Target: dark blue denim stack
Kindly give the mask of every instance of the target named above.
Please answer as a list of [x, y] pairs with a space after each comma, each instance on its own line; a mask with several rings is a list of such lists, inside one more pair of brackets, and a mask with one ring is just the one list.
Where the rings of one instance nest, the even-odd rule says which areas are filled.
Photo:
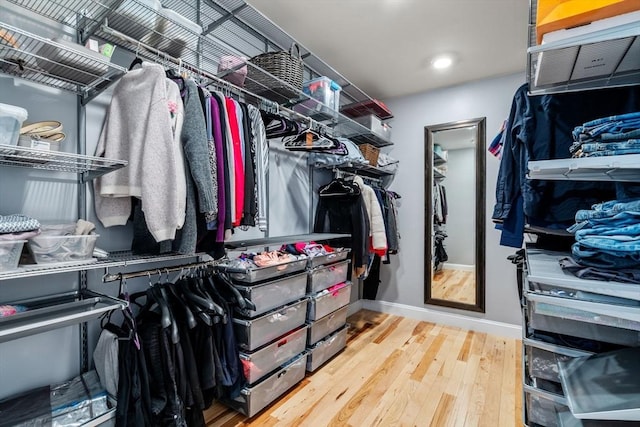
[[640, 199], [623, 202], [615, 200], [594, 205], [591, 210], [579, 210], [575, 215], [576, 223], [567, 230], [574, 233], [576, 241], [572, 247], [572, 255], [576, 265], [572, 266], [567, 262], [560, 262], [563, 267], [578, 267], [587, 268], [590, 273], [598, 273], [601, 277], [589, 277], [607, 280], [614, 280], [638, 283], [640, 279]]
[[572, 134], [574, 142], [570, 148], [573, 157], [593, 157], [632, 154], [640, 154], [640, 112], [631, 113], [611, 116], [590, 121], [574, 128]]

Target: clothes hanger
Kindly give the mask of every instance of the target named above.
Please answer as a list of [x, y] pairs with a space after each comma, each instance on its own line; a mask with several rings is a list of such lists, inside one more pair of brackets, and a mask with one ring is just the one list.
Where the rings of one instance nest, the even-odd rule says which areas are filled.
[[133, 70], [136, 66], [137, 66], [141, 67], [143, 62], [141, 58], [138, 55], [139, 50], [140, 46], [140, 42], [139, 42], [136, 49], [135, 56], [134, 60], [131, 63], [129, 67], [129, 71]]
[[196, 304], [205, 309], [217, 315], [222, 316], [225, 314], [224, 309], [214, 301], [210, 295], [204, 290], [204, 283], [201, 277], [191, 277], [189, 283], [189, 288], [193, 291], [185, 295]]
[[354, 183], [349, 183], [342, 178], [336, 178], [329, 183], [319, 188], [319, 193], [320, 197], [343, 196], [351, 196], [360, 194], [360, 190]]
[[197, 322], [193, 313], [182, 295], [180, 295], [179, 288], [173, 282], [169, 282], [169, 272], [166, 268], [167, 280], [162, 287], [173, 299], [174, 305], [172, 306], [176, 306], [184, 312], [186, 322], [189, 329], [193, 329], [197, 326]]
[[233, 302], [239, 309], [244, 310], [249, 310], [256, 311], [256, 306], [251, 300], [244, 298], [238, 290], [233, 284], [227, 274], [222, 273], [218, 272], [213, 276], [217, 279], [216, 286], [221, 285], [224, 290], [226, 290]]

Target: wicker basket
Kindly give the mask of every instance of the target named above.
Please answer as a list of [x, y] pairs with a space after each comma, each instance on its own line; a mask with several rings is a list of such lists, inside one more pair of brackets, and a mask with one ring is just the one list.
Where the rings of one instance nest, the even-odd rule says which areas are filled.
[[376, 147], [370, 144], [364, 143], [366, 144], [359, 144], [359, 148], [361, 152], [367, 161], [369, 161], [370, 166], [377, 167], [378, 163], [378, 158], [380, 150]]
[[[277, 102], [283, 102], [293, 99], [299, 98], [299, 93], [302, 89], [303, 77], [303, 63], [298, 45], [293, 43], [289, 51], [268, 52], [255, 56], [249, 60], [255, 67], [250, 66], [245, 84], [245, 88], [254, 93]], [[297, 55], [293, 53], [295, 48]]]

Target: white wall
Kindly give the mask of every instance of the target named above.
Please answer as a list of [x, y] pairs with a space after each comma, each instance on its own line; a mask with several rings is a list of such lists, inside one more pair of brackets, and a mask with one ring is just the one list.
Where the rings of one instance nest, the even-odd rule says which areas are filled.
[[487, 152], [486, 157], [486, 255], [486, 313], [482, 314], [424, 305], [424, 188], [424, 126], [466, 119], [486, 117], [487, 145], [492, 140], [503, 120], [508, 117], [512, 98], [516, 90], [525, 80], [524, 74], [518, 74], [499, 77], [385, 101], [395, 115], [392, 123], [394, 144], [389, 151], [392, 156], [400, 160], [400, 169], [391, 188], [401, 194], [399, 210], [400, 252], [398, 256], [393, 256], [391, 265], [382, 269], [382, 282], [378, 295], [378, 300], [437, 311], [454, 313], [517, 325], [521, 323], [514, 266], [505, 258], [515, 250], [499, 246], [499, 235], [490, 220], [495, 200], [495, 185], [499, 164], [499, 160]]
[[446, 222], [446, 233], [448, 237], [444, 241], [445, 248], [448, 255], [448, 264], [455, 264], [471, 266], [475, 264], [475, 150], [471, 148], [456, 150], [448, 150], [447, 177], [443, 182], [446, 192], [448, 211]]

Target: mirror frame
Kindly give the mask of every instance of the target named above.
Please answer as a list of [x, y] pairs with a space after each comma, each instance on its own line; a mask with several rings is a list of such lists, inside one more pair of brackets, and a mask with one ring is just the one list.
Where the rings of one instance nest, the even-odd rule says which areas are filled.
[[[486, 117], [471, 119], [426, 126], [424, 130], [425, 134], [425, 175], [424, 179], [425, 187], [425, 229], [424, 233], [425, 255], [424, 261], [425, 291], [425, 304], [441, 306], [484, 313], [485, 309], [485, 237], [486, 199], [485, 192], [486, 158]], [[431, 292], [431, 284], [433, 277], [432, 265], [433, 249], [432, 239], [433, 219], [432, 211], [433, 189], [433, 148], [434, 132], [464, 128], [476, 125], [475, 182], [475, 221], [476, 225], [475, 236], [476, 246], [475, 250], [476, 272], [475, 276], [476, 284], [476, 295], [475, 304], [470, 304], [433, 298]]]

